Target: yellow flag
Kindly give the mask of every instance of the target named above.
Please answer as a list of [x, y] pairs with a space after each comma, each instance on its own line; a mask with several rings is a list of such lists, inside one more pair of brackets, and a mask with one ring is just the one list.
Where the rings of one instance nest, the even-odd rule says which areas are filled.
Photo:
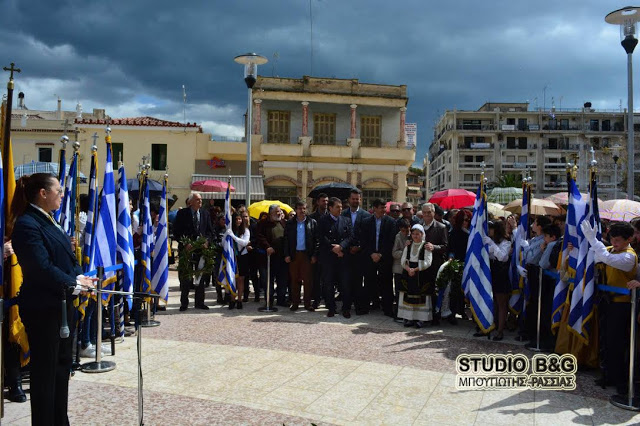
[[[24, 326], [19, 315], [18, 306], [15, 304], [9, 308], [8, 322], [9, 334], [8, 338], [9, 342], [16, 343], [20, 348], [21, 354], [20, 359], [22, 367], [28, 364], [30, 355], [28, 340]], [[4, 128], [6, 113], [6, 107], [3, 103], [0, 120], [0, 135], [0, 149], [4, 147], [4, 143], [8, 142], [8, 157], [3, 159], [3, 166], [7, 171], [7, 180], [5, 183], [5, 192], [7, 212], [12, 202], [16, 186], [15, 179], [12, 148], [10, 140], [4, 142]], [[23, 279], [22, 273], [15, 254], [9, 257], [5, 266], [8, 267], [4, 283], [5, 287], [4, 290], [5, 297], [12, 299], [16, 297], [20, 289]], [[7, 224], [11, 223], [12, 219], [8, 213], [5, 216]]]

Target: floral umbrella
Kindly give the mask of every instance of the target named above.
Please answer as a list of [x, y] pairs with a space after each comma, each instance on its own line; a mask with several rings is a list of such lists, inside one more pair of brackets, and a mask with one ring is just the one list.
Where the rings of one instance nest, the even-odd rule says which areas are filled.
[[634, 218], [640, 217], [640, 202], [623, 199], [617, 200], [610, 200], [602, 202], [600, 210], [600, 215], [601, 219], [606, 219], [614, 221], [629, 221]]

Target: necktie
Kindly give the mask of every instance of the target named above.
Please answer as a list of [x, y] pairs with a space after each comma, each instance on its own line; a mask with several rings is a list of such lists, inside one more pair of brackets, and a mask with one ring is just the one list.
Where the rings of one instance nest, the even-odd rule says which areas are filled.
[[197, 210], [193, 215], [193, 223], [195, 232], [199, 235], [200, 232], [199, 227], [199, 213]]

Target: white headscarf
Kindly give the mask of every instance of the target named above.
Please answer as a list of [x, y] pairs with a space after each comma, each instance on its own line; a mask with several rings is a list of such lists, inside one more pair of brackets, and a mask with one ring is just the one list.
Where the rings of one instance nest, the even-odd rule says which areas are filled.
[[419, 224], [416, 224], [412, 226], [411, 231], [415, 230], [419, 230], [422, 234], [422, 241], [424, 241], [425, 237], [425, 231], [423, 226]]

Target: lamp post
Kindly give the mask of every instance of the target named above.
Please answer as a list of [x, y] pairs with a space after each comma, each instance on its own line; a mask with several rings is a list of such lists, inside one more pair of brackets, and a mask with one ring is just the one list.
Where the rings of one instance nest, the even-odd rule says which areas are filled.
[[627, 54], [628, 94], [628, 131], [627, 152], [628, 156], [627, 173], [627, 198], [633, 200], [634, 196], [634, 169], [635, 165], [634, 150], [634, 134], [633, 111], [633, 87], [632, 64], [632, 54], [638, 42], [636, 35], [637, 31], [637, 23], [640, 19], [640, 7], [625, 7], [609, 13], [605, 18], [605, 21], [610, 24], [619, 25], [620, 27], [621, 44]]
[[611, 149], [612, 154], [612, 158], [614, 162], [614, 199], [618, 199], [618, 179], [617, 175], [618, 169], [619, 153], [622, 147], [618, 144], [615, 144]]
[[250, 189], [251, 177], [251, 150], [252, 116], [252, 90], [257, 78], [257, 66], [268, 62], [267, 58], [255, 53], [248, 53], [234, 57], [234, 62], [244, 65], [244, 79], [248, 89], [248, 107], [247, 112], [246, 135], [247, 150], [246, 161], [246, 190], [245, 194], [246, 206], [249, 207], [251, 199]]

